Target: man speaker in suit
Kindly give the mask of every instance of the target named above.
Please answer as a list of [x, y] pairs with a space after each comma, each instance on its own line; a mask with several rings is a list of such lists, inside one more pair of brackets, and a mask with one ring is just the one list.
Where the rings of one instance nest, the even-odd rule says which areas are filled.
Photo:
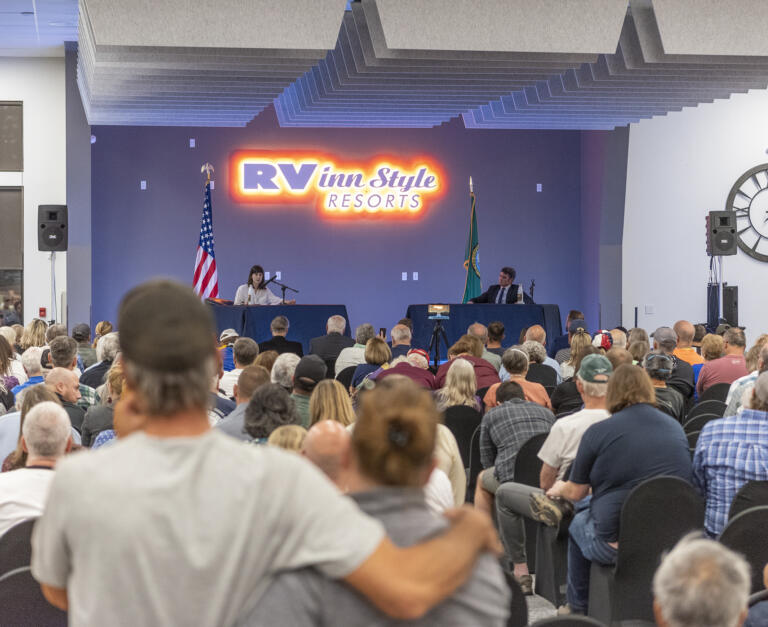
[[525, 293], [520, 285], [513, 283], [516, 275], [514, 268], [508, 267], [503, 267], [500, 271], [498, 284], [491, 285], [487, 291], [480, 295], [468, 301], [474, 303], [511, 304], [522, 302], [526, 304], [533, 304], [533, 300]]

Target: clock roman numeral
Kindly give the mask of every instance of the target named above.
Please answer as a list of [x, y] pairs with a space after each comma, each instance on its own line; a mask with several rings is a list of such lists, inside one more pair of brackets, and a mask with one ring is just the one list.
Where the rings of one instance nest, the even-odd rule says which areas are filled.
[[753, 228], [751, 225], [751, 224], [746, 227], [738, 231], [737, 232], [738, 235], [740, 235]]
[[734, 207], [734, 208], [737, 218], [741, 218], [742, 217], [747, 218], [749, 215], [749, 210], [746, 208], [742, 208]]
[[763, 238], [763, 236], [762, 235], [758, 233], [758, 238], [755, 243], [751, 248], [752, 251], [755, 252], [760, 243]]
[[756, 187], [760, 190], [764, 189], [762, 185], [759, 182], [757, 178], [757, 173], [756, 172], [750, 179]]
[[747, 195], [747, 194], [740, 190], [737, 190], [736, 194], [739, 196], [741, 196], [747, 200], [749, 202], [751, 202], [752, 198], [752, 196]]

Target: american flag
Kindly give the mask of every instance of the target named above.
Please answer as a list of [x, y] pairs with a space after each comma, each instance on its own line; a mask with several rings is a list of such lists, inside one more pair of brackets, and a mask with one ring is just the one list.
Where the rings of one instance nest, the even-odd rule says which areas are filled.
[[205, 189], [205, 198], [202, 215], [199, 240], [195, 264], [193, 283], [195, 293], [202, 298], [219, 298], [217, 271], [214, 252], [214, 240], [212, 228], [212, 217], [210, 187], [210, 181], [207, 181]]

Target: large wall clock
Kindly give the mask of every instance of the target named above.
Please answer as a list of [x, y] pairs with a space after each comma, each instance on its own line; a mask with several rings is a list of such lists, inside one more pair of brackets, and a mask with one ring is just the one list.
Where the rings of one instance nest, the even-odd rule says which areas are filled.
[[752, 257], [760, 261], [768, 262], [768, 163], [753, 167], [742, 175], [734, 184], [729, 194], [726, 205], [726, 210], [733, 211], [736, 215], [737, 242], [740, 249]]

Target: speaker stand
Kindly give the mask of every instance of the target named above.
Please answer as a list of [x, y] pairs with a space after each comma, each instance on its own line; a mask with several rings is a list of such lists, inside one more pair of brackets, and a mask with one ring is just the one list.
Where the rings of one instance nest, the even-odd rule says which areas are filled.
[[55, 265], [55, 251], [51, 251], [50, 255], [51, 269], [51, 322], [53, 323], [57, 320], [56, 297]]

